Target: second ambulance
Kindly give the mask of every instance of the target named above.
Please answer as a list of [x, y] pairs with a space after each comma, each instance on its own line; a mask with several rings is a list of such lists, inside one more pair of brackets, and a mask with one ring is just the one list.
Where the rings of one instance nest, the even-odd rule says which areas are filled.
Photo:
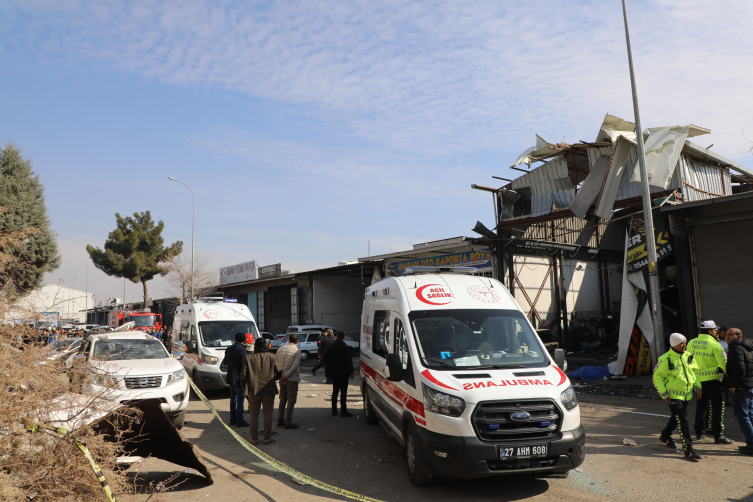
[[366, 289], [362, 316], [361, 347], [362, 392], [367, 423], [382, 423], [402, 445], [411, 482], [418, 486], [430, 484], [434, 477], [471, 478], [508, 474], [564, 474], [582, 464], [585, 458], [585, 435], [574, 390], [560, 366], [564, 365], [564, 352], [560, 349], [550, 356], [520, 307], [504, 286], [497, 280], [459, 273], [457, 269], [432, 269], [416, 267], [404, 276], [387, 278]]

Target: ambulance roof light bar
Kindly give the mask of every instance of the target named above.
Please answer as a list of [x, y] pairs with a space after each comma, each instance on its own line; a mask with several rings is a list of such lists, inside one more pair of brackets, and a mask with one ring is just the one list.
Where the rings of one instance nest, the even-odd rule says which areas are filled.
[[420, 266], [415, 266], [413, 267], [407, 267], [405, 270], [405, 275], [415, 274], [436, 273], [473, 273], [477, 271], [477, 267], [442, 267]]

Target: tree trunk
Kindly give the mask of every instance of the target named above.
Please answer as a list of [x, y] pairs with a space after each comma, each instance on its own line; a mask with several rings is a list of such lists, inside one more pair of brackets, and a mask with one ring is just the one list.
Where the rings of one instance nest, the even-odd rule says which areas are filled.
[[148, 307], [148, 300], [147, 285], [146, 281], [142, 280], [143, 292], [143, 308], [145, 311]]

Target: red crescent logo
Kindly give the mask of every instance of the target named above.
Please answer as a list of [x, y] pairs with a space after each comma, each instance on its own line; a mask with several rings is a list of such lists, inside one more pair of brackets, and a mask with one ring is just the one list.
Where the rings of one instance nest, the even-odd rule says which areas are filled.
[[[439, 284], [427, 284], [417, 289], [416, 294], [417, 299], [418, 299], [424, 303], [431, 305], [444, 305], [453, 301], [453, 297], [452, 294], [447, 287]], [[429, 290], [428, 296], [424, 294], [424, 289], [433, 287], [435, 288]]]
[[558, 372], [561, 377], [561, 379], [559, 383], [556, 385], [558, 386], [562, 385], [567, 379], [567, 377], [566, 375], [558, 366], [554, 365], [554, 369]]

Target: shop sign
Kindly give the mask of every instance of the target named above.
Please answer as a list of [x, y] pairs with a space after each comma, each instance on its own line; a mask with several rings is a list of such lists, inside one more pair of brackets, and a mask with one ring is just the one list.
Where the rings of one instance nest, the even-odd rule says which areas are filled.
[[[648, 255], [646, 247], [646, 231], [645, 224], [642, 213], [632, 217], [629, 230], [626, 268], [628, 273], [637, 272], [649, 267], [648, 266]], [[669, 232], [664, 229], [663, 221], [660, 216], [655, 222], [655, 234], [657, 262], [672, 254], [673, 250]]]
[[236, 265], [220, 268], [220, 284], [221, 286], [258, 279], [258, 268], [255, 260]]
[[387, 276], [401, 276], [405, 274], [405, 270], [409, 267], [425, 266], [432, 267], [465, 267], [490, 268], [492, 256], [489, 249], [483, 250], [475, 250], [450, 254], [389, 263], [386, 272]]
[[261, 267], [259, 269], [259, 278], [262, 279], [281, 276], [282, 275], [281, 264], [278, 264]]

